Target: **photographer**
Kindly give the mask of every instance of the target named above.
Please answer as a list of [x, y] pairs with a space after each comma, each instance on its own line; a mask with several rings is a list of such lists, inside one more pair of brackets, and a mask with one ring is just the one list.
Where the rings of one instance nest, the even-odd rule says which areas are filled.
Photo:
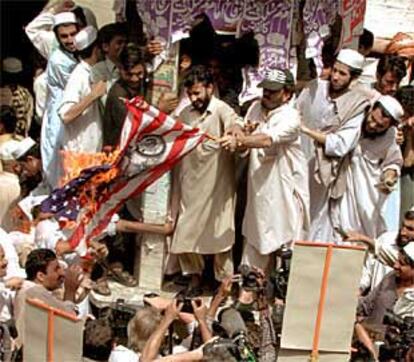
[[392, 310], [395, 315], [403, 318], [409, 316], [414, 316], [414, 243], [409, 243], [399, 251], [398, 258], [393, 267], [394, 271], [387, 274], [378, 286], [365, 297], [361, 298], [358, 308], [357, 315], [357, 322], [355, 326], [355, 331], [359, 340], [375, 358], [378, 358], [373, 342], [367, 331], [367, 326], [382, 326], [384, 317], [386, 310]]
[[[157, 328], [149, 338], [142, 352], [140, 362], [153, 361], [159, 354], [160, 348], [167, 332], [173, 322], [178, 318], [182, 319], [184, 313], [180, 313], [185, 304], [183, 303], [176, 299], [174, 299], [165, 310], [164, 318], [161, 321]], [[212, 334], [207, 324], [207, 308], [201, 299], [199, 298], [191, 300], [191, 305], [193, 309], [194, 316], [198, 323], [203, 341], [204, 342], [211, 339]], [[193, 354], [197, 353], [192, 350]]]

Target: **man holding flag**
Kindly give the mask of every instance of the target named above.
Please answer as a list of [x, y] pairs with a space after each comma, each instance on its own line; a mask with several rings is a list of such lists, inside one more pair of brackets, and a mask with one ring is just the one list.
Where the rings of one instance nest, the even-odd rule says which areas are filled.
[[174, 217], [174, 204], [177, 204], [178, 212], [175, 231], [173, 236], [171, 252], [178, 255], [179, 262], [183, 275], [192, 276], [189, 288], [191, 295], [201, 294], [201, 277], [204, 267], [204, 255], [213, 254], [215, 278], [220, 281], [233, 273], [233, 267], [231, 251], [235, 236], [234, 222], [235, 192], [236, 188], [234, 162], [233, 155], [225, 151], [214, 139], [224, 136], [225, 132], [237, 122], [238, 116], [232, 108], [222, 101], [216, 98], [213, 94], [214, 89], [212, 76], [204, 66], [194, 66], [184, 80], [184, 85], [191, 103], [181, 113], [179, 117], [186, 125], [199, 128], [208, 134], [209, 140], [199, 145], [196, 149], [183, 159], [174, 171], [172, 200]]

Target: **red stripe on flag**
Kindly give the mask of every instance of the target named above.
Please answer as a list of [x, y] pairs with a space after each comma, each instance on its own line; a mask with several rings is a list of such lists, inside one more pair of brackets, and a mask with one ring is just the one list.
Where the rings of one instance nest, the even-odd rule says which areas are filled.
[[144, 129], [140, 131], [140, 135], [150, 134], [154, 133], [155, 130], [161, 127], [165, 123], [167, 116], [165, 113], [160, 112], [153, 120], [150, 124], [147, 125]]
[[[171, 150], [165, 162], [164, 162], [157, 166], [153, 170], [147, 171], [150, 175], [133, 191], [127, 195], [117, 203], [117, 205], [107, 212], [96, 227], [89, 233], [88, 239], [93, 238], [101, 234], [110, 220], [112, 216], [128, 199], [137, 195], [143, 191], [166, 172], [170, 169], [184, 156], [191, 150], [180, 155], [186, 144], [186, 142], [198, 132], [197, 130], [190, 130], [177, 137]], [[117, 194], [129, 183], [123, 182], [123, 183], [116, 192]], [[203, 140], [205, 136], [201, 135], [195, 147]], [[106, 202], [104, 201], [97, 207], [99, 208]], [[110, 196], [116, 196], [114, 191]], [[133, 180], [129, 181], [133, 183]]]

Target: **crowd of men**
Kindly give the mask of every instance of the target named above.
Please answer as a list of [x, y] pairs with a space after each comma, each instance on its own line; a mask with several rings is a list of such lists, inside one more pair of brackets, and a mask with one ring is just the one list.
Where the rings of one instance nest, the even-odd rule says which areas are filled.
[[[341, 49], [325, 62], [322, 74], [299, 89], [290, 70], [274, 69], [268, 71], [259, 85], [263, 95], [246, 105], [236, 104], [241, 87], [236, 66], [229, 65], [225, 46], [220, 45], [206, 58], [192, 52], [191, 42], [182, 46], [179, 72], [180, 90], [178, 95], [163, 93], [155, 106], [186, 124], [205, 132], [209, 137], [181, 160], [171, 173], [171, 198], [167, 220], [163, 225], [144, 224], [139, 198], [129, 201], [111, 221], [100, 241], [91, 242], [90, 247], [98, 263], [87, 266], [67, 241], [72, 229], [55, 214], [42, 212], [40, 206], [52, 190], [60, 186], [67, 170], [63, 166], [72, 155], [116, 152], [126, 114], [125, 100], [141, 95], [149, 102], [151, 61], [164, 50], [157, 40], [132, 42], [124, 23], [111, 23], [98, 29], [93, 13], [67, 0], [48, 6], [24, 28], [27, 36], [47, 64], [36, 70], [32, 93], [21, 84], [22, 61], [11, 56], [2, 60], [0, 135], [0, 321], [4, 330], [12, 331], [14, 359], [23, 348], [26, 298], [36, 298], [51, 306], [79, 316], [91, 314], [89, 291], [110, 296], [109, 277], [128, 287], [137, 286], [129, 261], [135, 247], [135, 234], [154, 233], [168, 235], [170, 280], [185, 287], [185, 298], [191, 298], [192, 313], [182, 313], [183, 303], [151, 296], [128, 324], [128, 347], [115, 343], [110, 332], [106, 342], [106, 358], [93, 350], [93, 327], [85, 330], [85, 342], [95, 359], [115, 361], [190, 360], [239, 360], [226, 349], [213, 348], [217, 332], [213, 327], [218, 311], [230, 294], [240, 264], [252, 267], [260, 285], [277, 267], [277, 255], [281, 248], [294, 250], [294, 241], [304, 240], [351, 245], [355, 243], [367, 245], [367, 253], [360, 284], [360, 301], [356, 315], [355, 334], [374, 359], [379, 354], [367, 331], [370, 324], [380, 325], [387, 310], [402, 318], [414, 316], [414, 89], [410, 59], [396, 54], [380, 55], [374, 80], [366, 82], [363, 77], [373, 40], [366, 30], [361, 38], [359, 50]], [[267, 312], [282, 301], [269, 301], [251, 291], [241, 291], [234, 306], [260, 312], [258, 342], [252, 341], [260, 361], [273, 361], [276, 355], [265, 348], [271, 321]], [[198, 343], [184, 337], [173, 349], [174, 356], [161, 357], [163, 338], [176, 318], [184, 324], [189, 336], [197, 328], [201, 337]], [[208, 288], [216, 293], [208, 309], [200, 297]], [[40, 127], [38, 138], [32, 130]], [[213, 265], [213, 274], [205, 265]]]

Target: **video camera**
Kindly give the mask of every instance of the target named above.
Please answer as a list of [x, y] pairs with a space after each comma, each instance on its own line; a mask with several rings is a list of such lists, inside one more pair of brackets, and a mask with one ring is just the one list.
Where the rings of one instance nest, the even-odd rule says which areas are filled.
[[400, 318], [391, 311], [387, 311], [384, 316], [383, 322], [387, 327], [385, 334], [384, 343], [380, 348], [380, 353], [379, 360], [384, 361], [392, 360], [399, 361], [404, 361], [408, 351], [414, 344], [414, 317], [410, 317]]
[[228, 338], [219, 338], [210, 348], [211, 352], [213, 348], [226, 350], [231, 355], [238, 361], [255, 362], [255, 356], [249, 343], [247, 337], [248, 330], [240, 313], [237, 309], [231, 307], [222, 310], [219, 315], [220, 325], [224, 330]]
[[286, 296], [290, 267], [290, 262], [292, 255], [292, 251], [285, 246], [283, 246], [276, 251], [276, 261], [277, 267], [271, 274], [269, 278], [262, 283], [259, 282], [260, 274], [254, 269], [246, 265], [241, 265], [239, 269], [241, 276], [241, 287], [247, 291], [251, 291], [258, 292], [263, 291], [267, 299], [271, 300], [275, 298], [285, 300]]

